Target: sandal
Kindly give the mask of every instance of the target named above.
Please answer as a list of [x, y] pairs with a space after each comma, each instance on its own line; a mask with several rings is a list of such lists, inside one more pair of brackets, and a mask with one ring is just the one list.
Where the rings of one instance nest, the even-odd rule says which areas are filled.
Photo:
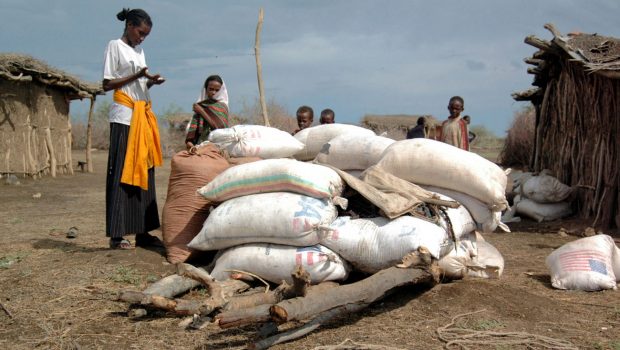
[[130, 250], [134, 248], [132, 246], [131, 244], [128, 240], [124, 239], [110, 239], [109, 244], [110, 249]]
[[140, 234], [136, 235], [135, 244], [136, 246], [143, 247], [155, 247], [164, 248], [164, 245], [162, 241], [157, 237], [147, 233], [145, 234]]

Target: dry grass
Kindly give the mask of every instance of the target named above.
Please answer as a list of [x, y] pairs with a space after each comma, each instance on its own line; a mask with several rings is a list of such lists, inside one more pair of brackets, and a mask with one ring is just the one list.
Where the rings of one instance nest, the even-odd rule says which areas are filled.
[[522, 168], [529, 168], [530, 160], [534, 149], [535, 131], [535, 109], [531, 106], [515, 113], [514, 118], [509, 130], [502, 150], [500, 156], [500, 161], [502, 165], [506, 166]]

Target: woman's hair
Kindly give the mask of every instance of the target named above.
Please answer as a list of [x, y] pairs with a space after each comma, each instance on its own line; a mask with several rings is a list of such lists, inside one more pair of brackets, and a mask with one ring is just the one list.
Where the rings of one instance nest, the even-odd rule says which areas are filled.
[[135, 26], [138, 26], [144, 23], [150, 27], [152, 27], [152, 22], [150, 16], [144, 10], [140, 9], [134, 9], [130, 10], [129, 8], [122, 8], [124, 9], [117, 14], [117, 19], [121, 21], [125, 21], [126, 25], [131, 24]]
[[417, 125], [424, 125], [426, 121], [426, 118], [424, 117], [419, 117], [417, 120]]
[[216, 81], [220, 83], [221, 84], [223, 84], [223, 82], [222, 78], [218, 75], [212, 75], [208, 77], [205, 82], [204, 85], [205, 88], [208, 88], [208, 85], [210, 81]]

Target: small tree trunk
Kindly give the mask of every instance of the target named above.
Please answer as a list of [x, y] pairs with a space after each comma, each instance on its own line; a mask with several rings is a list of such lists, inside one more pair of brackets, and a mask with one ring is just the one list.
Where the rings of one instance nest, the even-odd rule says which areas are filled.
[[88, 117], [87, 128], [86, 152], [86, 165], [88, 173], [93, 173], [94, 171], [91, 154], [92, 142], [92, 118], [95, 101], [95, 95], [91, 99]]
[[262, 75], [262, 68], [260, 60], [260, 33], [262, 28], [263, 20], [264, 15], [263, 8], [260, 8], [258, 22], [256, 31], [255, 46], [255, 56], [257, 68], [257, 74], [259, 90], [259, 97], [265, 126], [270, 126], [267, 110], [264, 93], [264, 89]]

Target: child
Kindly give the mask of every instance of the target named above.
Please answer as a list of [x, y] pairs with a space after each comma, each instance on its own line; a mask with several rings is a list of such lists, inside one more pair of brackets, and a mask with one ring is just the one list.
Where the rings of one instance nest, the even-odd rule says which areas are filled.
[[313, 110], [311, 107], [307, 106], [303, 106], [299, 107], [296, 113], [297, 120], [298, 126], [299, 128], [293, 132], [293, 136], [294, 135], [300, 131], [307, 128], [311, 126], [313, 122]]
[[192, 106], [195, 113], [192, 118], [188, 127], [186, 138], [186, 146], [188, 150], [206, 140], [211, 130], [219, 128], [229, 128], [228, 99], [228, 94], [224, 83], [220, 76], [216, 75], [211, 75], [206, 80], [199, 101]]
[[468, 141], [470, 145], [476, 137], [476, 134], [469, 130], [469, 126], [471, 122], [471, 119], [469, 115], [465, 115], [464, 117], [463, 115], [463, 120], [466, 122], [468, 130]]
[[466, 122], [461, 118], [461, 113], [464, 109], [464, 101], [462, 97], [458, 96], [453, 96], [449, 101], [448, 109], [450, 113], [448, 119], [443, 122], [441, 128], [441, 133], [438, 139], [441, 141], [465, 150], [469, 150], [468, 133], [468, 128]]
[[335, 114], [333, 110], [329, 109], [325, 109], [321, 112], [320, 117], [320, 124], [334, 124], [335, 122]]

